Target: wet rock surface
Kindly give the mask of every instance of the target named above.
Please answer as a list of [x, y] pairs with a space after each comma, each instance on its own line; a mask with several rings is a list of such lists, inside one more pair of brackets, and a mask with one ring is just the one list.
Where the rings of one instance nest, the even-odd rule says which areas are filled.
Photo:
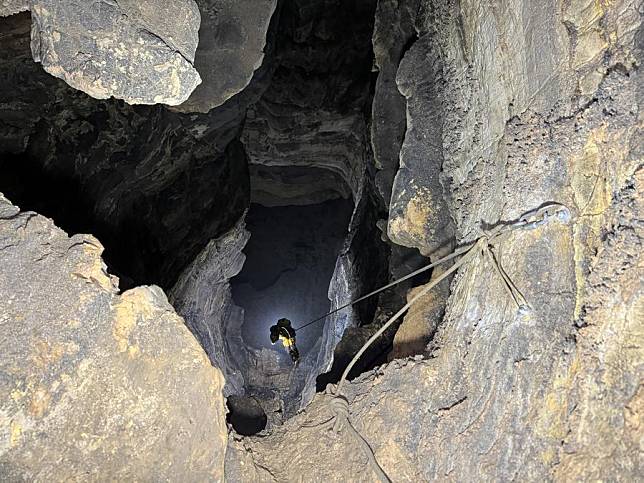
[[192, 0], [182, 0], [169, 3], [157, 0], [106, 2], [78, 2], [66, 0], [39, 0], [30, 2], [32, 22], [32, 52], [34, 60], [41, 63], [46, 72], [62, 79], [71, 86], [99, 99], [113, 97], [124, 100], [130, 104], [162, 104], [176, 105], [186, 100], [201, 80], [193, 64], [198, 41], [200, 14], [196, 3]]
[[223, 379], [158, 287], [141, 287], [119, 294], [116, 279], [108, 274], [101, 258], [102, 246], [93, 236], [77, 235], [70, 238], [50, 220], [31, 212], [21, 212], [0, 194], [0, 380], [0, 476], [7, 481], [46, 481], [82, 478], [97, 479], [196, 479], [216, 481], [223, 477], [223, 460], [227, 437], [222, 393]]

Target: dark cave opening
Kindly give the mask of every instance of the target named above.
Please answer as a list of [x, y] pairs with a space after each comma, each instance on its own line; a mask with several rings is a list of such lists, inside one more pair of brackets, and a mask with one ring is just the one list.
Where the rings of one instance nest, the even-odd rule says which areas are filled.
[[[171, 288], [186, 264], [193, 259], [210, 238], [228, 230], [242, 214], [248, 195], [248, 173], [243, 152], [238, 142], [232, 142], [218, 161], [212, 160], [191, 163], [189, 170], [173, 177], [153, 189], [144, 185], [137, 193], [135, 181], [130, 191], [125, 180], [130, 170], [126, 165], [121, 170], [116, 167], [115, 158], [102, 160], [103, 166], [87, 162], [79, 163], [85, 149], [80, 145], [62, 149], [58, 164], [43, 163], [42, 151], [55, 141], [44, 137], [36, 136], [25, 152], [17, 154], [0, 152], [0, 191], [25, 211], [34, 211], [52, 219], [55, 224], [70, 234], [85, 233], [95, 235], [105, 248], [103, 256], [112, 274], [118, 276], [120, 289], [125, 290], [139, 285], [156, 284], [167, 290]], [[208, 186], [191, 186], [190, 179], [210, 173], [223, 176], [214, 185], [227, 180], [235, 183], [234, 190], [238, 195], [230, 198], [225, 191], [217, 191]], [[186, 225], [186, 219], [198, 219], [200, 225]], [[213, 210], [219, 210], [218, 216], [212, 216]], [[184, 199], [183, 203], [177, 203], [176, 199]], [[43, 139], [49, 139], [43, 147]]]
[[[303, 362], [295, 369], [281, 347], [271, 346], [267, 330], [279, 317], [288, 317], [296, 327], [389, 281], [392, 259], [400, 267], [400, 254], [384, 241], [380, 222], [387, 218], [387, 208], [375, 185], [375, 170], [369, 135], [375, 75], [371, 39], [376, 1], [355, 1], [281, 2], [271, 24], [264, 63], [256, 72], [248, 88], [208, 114], [183, 114], [158, 106], [130, 106], [118, 100], [94, 100], [46, 74], [30, 58], [27, 27], [9, 34], [16, 47], [0, 53], [0, 61], [14, 66], [0, 75], [0, 80], [21, 87], [11, 94], [26, 106], [19, 119], [0, 120], [0, 128], [12, 134], [5, 144], [0, 138], [0, 191], [24, 210], [33, 210], [50, 217], [69, 233], [92, 233], [103, 243], [109, 271], [119, 276], [121, 290], [144, 284], [156, 284], [170, 292], [211, 241], [227, 235], [249, 210], [244, 222], [251, 235], [242, 272], [231, 280], [233, 301], [246, 311], [241, 319], [223, 303], [220, 318], [207, 319], [192, 305], [202, 302], [198, 289], [184, 305], [175, 305], [216, 366], [235, 373], [255, 370], [235, 392], [256, 397], [270, 421], [271, 414], [292, 415], [316, 387], [333, 381], [358, 347], [354, 331], [373, 323], [382, 305], [396, 306], [402, 299], [400, 290], [363, 302], [297, 334]], [[369, 352], [356, 370], [362, 372], [385, 360], [392, 338]], [[240, 336], [217, 325], [226, 317], [242, 326]], [[225, 353], [228, 361], [218, 361], [215, 354]], [[225, 341], [212, 337], [217, 330]]]
[[257, 434], [266, 428], [267, 420], [266, 414], [256, 399], [252, 397], [237, 396], [233, 395], [228, 397], [226, 402], [228, 410], [227, 421], [239, 435], [248, 436]]
[[[252, 203], [246, 219], [246, 226], [252, 235], [245, 248], [246, 260], [240, 274], [231, 280], [233, 299], [237, 305], [244, 309], [244, 321], [241, 333], [245, 343], [257, 349], [270, 348], [269, 329], [279, 318], [286, 317], [297, 327], [327, 312], [330, 306], [328, 290], [338, 256], [346, 235], [353, 207], [349, 200], [335, 199], [312, 205], [267, 207]], [[297, 345], [301, 355], [305, 355], [315, 344], [321, 335], [323, 327], [323, 321], [297, 333]]]

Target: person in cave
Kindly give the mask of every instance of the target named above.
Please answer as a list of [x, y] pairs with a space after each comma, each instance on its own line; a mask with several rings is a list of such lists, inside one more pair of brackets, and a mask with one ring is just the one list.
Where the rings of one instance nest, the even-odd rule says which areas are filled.
[[270, 327], [270, 339], [272, 344], [275, 344], [280, 339], [282, 343], [288, 352], [294, 364], [299, 360], [299, 352], [296, 345], [296, 340], [295, 331], [292, 326], [290, 319], [282, 318], [277, 321], [277, 324]]

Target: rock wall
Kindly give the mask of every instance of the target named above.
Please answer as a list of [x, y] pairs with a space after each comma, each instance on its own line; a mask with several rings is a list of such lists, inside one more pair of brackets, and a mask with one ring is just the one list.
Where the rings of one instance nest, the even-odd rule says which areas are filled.
[[170, 294], [170, 299], [177, 312], [185, 319], [186, 324], [197, 338], [214, 365], [222, 370], [226, 379], [225, 396], [244, 393], [244, 382], [242, 368], [248, 364], [245, 347], [241, 339], [242, 310], [233, 303], [229, 280], [240, 272], [246, 258], [242, 251], [251, 234], [245, 229], [244, 216], [233, 229], [222, 236], [211, 241], [182, 273]]
[[89, 232], [99, 236], [107, 248], [106, 259], [127, 286], [151, 282], [170, 288], [180, 273], [206, 245], [208, 241], [232, 228], [248, 207], [249, 195], [246, 155], [237, 140], [246, 105], [258, 96], [259, 87], [251, 86], [245, 94], [207, 115], [188, 115], [170, 112], [161, 106], [130, 106], [115, 100], [96, 101], [46, 74], [29, 58], [29, 15], [22, 14], [2, 19], [0, 27], [4, 47], [0, 52], [0, 77], [4, 87], [0, 87], [0, 161], [4, 174], [0, 186], [7, 195], [32, 209], [52, 217], [61, 226], [70, 232]]
[[372, 118], [370, 138], [374, 157], [374, 164], [377, 170], [376, 181], [379, 193], [388, 208], [391, 197], [394, 178], [399, 166], [399, 157], [407, 126], [405, 97], [399, 91], [396, 82], [396, 74], [401, 60], [405, 52], [417, 38], [414, 22], [419, 8], [419, 1], [379, 0], [377, 6], [372, 41], [375, 66], [378, 70], [372, 106]]
[[[251, 185], [253, 199], [279, 205], [282, 195], [288, 203], [293, 198], [299, 204], [311, 203], [351, 195], [356, 199], [364, 181], [366, 158], [363, 145], [367, 142], [367, 128], [364, 111], [369, 101], [369, 74], [371, 59], [370, 40], [374, 2], [345, 1], [335, 3], [327, 8], [324, 2], [296, 1], [284, 2], [279, 13], [279, 25], [275, 39], [274, 74], [261, 99], [249, 109], [241, 139], [248, 153], [253, 179]], [[354, 17], [362, 19], [347, 29], [346, 19]]]
[[158, 287], [141, 287], [119, 294], [117, 280], [108, 274], [101, 258], [102, 246], [93, 236], [81, 235], [69, 237], [49, 220], [32, 212], [21, 212], [0, 194], [0, 380], [0, 475], [4, 481], [100, 480], [193, 479], [221, 482], [227, 435], [222, 394], [223, 376], [211, 363]]
[[212, 109], [221, 105], [248, 86], [255, 72], [263, 62], [269, 28], [278, 0], [198, 0], [197, 4], [202, 17], [202, 23], [199, 32], [199, 45], [196, 51], [194, 64], [203, 81], [182, 104], [176, 107], [177, 111], [207, 113]]
[[[395, 361], [349, 385], [350, 418], [374, 450], [377, 459], [394, 481], [553, 480], [634, 480], [638, 478], [642, 375], [642, 169], [642, 118], [638, 107], [642, 94], [640, 72], [642, 34], [640, 13], [635, 2], [541, 2], [501, 1], [492, 5], [471, 1], [422, 1], [415, 23], [418, 39], [407, 51], [397, 72], [397, 83], [407, 102], [407, 129], [392, 195], [388, 231], [394, 241], [431, 253], [454, 236], [458, 244], [473, 240], [488, 226], [516, 219], [523, 213], [555, 200], [568, 205], [574, 217], [571, 225], [548, 224], [537, 230], [513, 233], [496, 247], [497, 258], [527, 299], [532, 309], [523, 315], [508, 296], [490, 262], [479, 259], [459, 271], [452, 284], [447, 313], [432, 339], [427, 360]], [[364, 453], [346, 431], [336, 436], [315, 426], [332, 416], [326, 398], [319, 394], [309, 408], [268, 438], [232, 442], [225, 467], [230, 478], [282, 481], [296, 478], [286, 461], [297, 461], [297, 478], [309, 479], [373, 481]]]
[[[642, 385], [642, 152], [641, 11], [635, 1], [558, 0], [481, 2], [477, 0], [380, 1], [373, 43], [379, 70], [371, 130], [379, 197], [389, 207], [388, 239], [434, 257], [451, 245], [471, 242], [486, 229], [553, 201], [570, 207], [572, 222], [512, 233], [494, 247], [496, 258], [531, 305], [519, 312], [489, 260], [478, 258], [462, 268], [451, 283], [449, 299], [416, 307], [406, 318], [417, 329], [409, 339], [424, 356], [394, 361], [347, 384], [351, 419], [393, 481], [461, 480], [637, 480], [640, 476]], [[334, 179], [345, 178], [357, 205], [349, 237], [332, 282], [333, 305], [354, 297], [383, 276], [368, 244], [379, 225], [373, 186], [364, 184], [371, 178], [363, 103], [369, 96], [369, 79], [351, 82], [358, 66], [333, 64], [352, 35], [333, 37], [333, 19], [319, 2], [290, 2], [284, 18], [297, 20], [277, 42], [292, 42], [291, 55], [279, 59], [278, 68], [260, 67], [245, 90], [208, 114], [184, 115], [153, 107], [128, 107], [113, 101], [91, 102], [53, 78], [33, 72], [25, 14], [1, 20], [0, 119], [3, 179], [36, 161], [37, 172], [62, 173], [91, 187], [91, 209], [118, 226], [116, 238], [153, 255], [139, 273], [135, 262], [131, 273], [175, 274], [199, 252], [172, 295], [213, 360], [230, 376], [230, 388], [240, 386], [233, 364], [270, 364], [270, 355], [239, 354], [232, 347], [241, 341], [240, 324], [217, 325], [229, 309], [229, 321], [241, 320], [231, 303], [227, 280], [239, 268], [245, 233], [238, 221], [248, 203], [246, 158], [237, 141], [247, 106], [254, 104], [241, 132], [252, 165], [269, 169], [276, 152], [287, 157], [289, 167], [313, 166], [338, 173], [337, 178], [324, 178], [311, 194], [330, 193]], [[14, 479], [75, 478], [78, 474], [119, 479], [222, 479], [224, 435], [220, 377], [156, 287], [140, 288], [120, 294], [100, 261], [101, 246], [92, 237], [68, 237], [43, 217], [20, 211], [2, 198], [0, 210], [0, 364], [0, 473]], [[232, 481], [374, 480], [361, 449], [346, 431], [336, 435], [318, 426], [331, 416], [327, 397], [318, 393], [309, 407], [263, 437], [229, 441], [224, 476]], [[324, 366], [335, 342], [360, 311], [373, 314], [372, 306], [329, 319], [317, 362]], [[159, 240], [180, 257], [164, 261], [149, 240]], [[312, 394], [311, 378], [294, 387], [305, 403]], [[327, 49], [306, 53], [318, 41], [328, 41]], [[59, 189], [53, 200], [66, 199], [68, 189]], [[281, 180], [286, 189], [295, 169]], [[232, 208], [224, 221], [217, 211]], [[396, 172], [389, 199], [388, 180]]]

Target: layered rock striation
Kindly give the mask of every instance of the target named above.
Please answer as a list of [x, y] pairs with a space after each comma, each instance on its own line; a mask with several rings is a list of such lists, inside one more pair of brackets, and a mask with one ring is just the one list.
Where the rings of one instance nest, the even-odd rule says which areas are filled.
[[[500, 2], [491, 7], [480, 2], [421, 2], [415, 22], [418, 39], [406, 52], [395, 77], [407, 104], [407, 129], [391, 198], [388, 233], [392, 240], [432, 254], [451, 239], [460, 244], [476, 239], [486, 228], [512, 220], [548, 202], [562, 202], [572, 211], [572, 224], [549, 223], [536, 230], [513, 233], [495, 247], [496, 258], [527, 299], [531, 310], [519, 312], [489, 260], [477, 258], [455, 276], [443, 322], [426, 326], [434, 332], [424, 360], [395, 361], [349, 385], [350, 418], [373, 449], [378, 460], [393, 480], [408, 481], [502, 479], [547, 480], [637, 479], [642, 393], [641, 308], [642, 182], [642, 122], [640, 110], [641, 14], [633, 1], [608, 5], [589, 2], [555, 3]], [[316, 425], [332, 416], [328, 399], [320, 394], [309, 408], [268, 438], [233, 443], [227, 457], [228, 476], [278, 481], [291, 477], [285, 462], [304, 453], [297, 471], [302, 478], [374, 480], [362, 449], [348, 433], [324, 433]], [[410, 319], [433, 318], [430, 302], [409, 313]]]

